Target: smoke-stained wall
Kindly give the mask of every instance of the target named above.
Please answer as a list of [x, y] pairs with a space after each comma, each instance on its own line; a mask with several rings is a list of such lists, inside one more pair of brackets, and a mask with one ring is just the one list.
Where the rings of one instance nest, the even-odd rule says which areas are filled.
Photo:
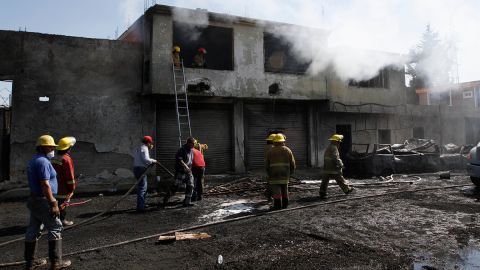
[[[0, 44], [9, 50], [7, 54], [0, 53], [0, 72], [14, 75], [15, 88], [13, 92], [11, 142], [11, 179], [20, 179], [25, 177], [26, 162], [35, 151], [35, 144], [37, 137], [43, 134], [50, 134], [57, 140], [65, 136], [74, 136], [77, 140], [77, 145], [72, 154], [76, 164], [76, 171], [87, 176], [94, 176], [102, 172], [112, 173], [119, 168], [131, 169], [131, 152], [144, 134], [154, 134], [154, 102], [141, 97], [143, 46], [126, 42], [39, 34], [22, 32], [0, 31]], [[48, 97], [46, 102], [39, 101], [39, 97]]]

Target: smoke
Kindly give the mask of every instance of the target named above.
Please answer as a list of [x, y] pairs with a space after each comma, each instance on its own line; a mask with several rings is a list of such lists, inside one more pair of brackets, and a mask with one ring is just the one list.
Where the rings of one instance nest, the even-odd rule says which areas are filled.
[[208, 11], [203, 9], [198, 9], [194, 10], [177, 8], [173, 8], [172, 13], [173, 21], [176, 23], [181, 23], [183, 26], [183, 30], [184, 30], [182, 34], [186, 40], [192, 41], [196, 41], [200, 36], [203, 30], [208, 26], [209, 20], [208, 15]]
[[122, 0], [119, 5], [119, 8], [123, 18], [123, 21], [127, 27], [131, 24], [138, 18], [142, 15], [143, 12], [142, 7], [143, 2], [138, 0]]
[[[164, 4], [188, 8], [205, 8], [212, 12], [225, 13], [257, 19], [289, 23], [306, 27], [328, 30], [327, 40], [323, 37], [313, 37], [310, 29], [298, 30], [292, 32], [287, 29], [279, 29], [274, 33], [287, 39], [302, 59], [310, 59], [312, 63], [309, 72], [316, 74], [331, 65], [341, 78], [364, 79], [373, 76], [383, 67], [392, 66], [402, 68], [410, 49], [414, 48], [421, 38], [427, 24], [440, 34], [440, 38], [452, 40], [458, 47], [458, 64], [460, 81], [478, 80], [480, 76], [480, 69], [475, 67], [480, 56], [480, 36], [477, 32], [480, 27], [480, 20], [477, 13], [480, 8], [480, 1], [472, 0], [457, 1], [453, 0], [391, 0], [387, 1], [367, 0], [346, 0], [342, 1], [330, 0], [317, 1], [313, 0], [264, 0], [260, 1], [246, 0], [236, 0], [224, 1], [216, 0], [202, 1], [181, 0], [177, 1], [164, 1]], [[373, 51], [390, 52], [382, 56]], [[430, 67], [435, 68], [436, 61], [430, 61]]]

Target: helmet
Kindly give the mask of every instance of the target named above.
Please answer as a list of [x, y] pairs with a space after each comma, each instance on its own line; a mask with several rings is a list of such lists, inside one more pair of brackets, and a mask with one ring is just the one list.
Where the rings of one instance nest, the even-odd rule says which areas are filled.
[[273, 141], [276, 135], [277, 134], [270, 134], [267, 138], [266, 140], [269, 141]]
[[335, 134], [330, 138], [328, 139], [331, 141], [333, 141], [342, 142], [342, 141], [344, 137], [344, 136], [339, 134]]
[[277, 133], [282, 136], [283, 136], [286, 141], [286, 137], [287, 138], [285, 134], [281, 133]]
[[76, 141], [77, 140], [73, 137], [65, 137], [61, 139], [60, 139], [58, 143], [58, 145], [56, 149], [61, 151], [66, 150], [71, 147], [75, 145]]
[[172, 52], [173, 51], [174, 52], [178, 52], [179, 53], [181, 51], [179, 46], [173, 46]]
[[54, 141], [53, 137], [49, 135], [41, 135], [37, 140], [36, 146], [52, 146], [56, 147], [57, 146]]
[[273, 141], [274, 143], [279, 142], [285, 142], [285, 139], [283, 135], [281, 134], [276, 134]]
[[147, 143], [153, 143], [153, 140], [151, 136], [144, 136], [142, 140], [142, 142]]
[[207, 54], [207, 52], [205, 48], [201, 47], [200, 49], [199, 47], [197, 51], [203, 54]]

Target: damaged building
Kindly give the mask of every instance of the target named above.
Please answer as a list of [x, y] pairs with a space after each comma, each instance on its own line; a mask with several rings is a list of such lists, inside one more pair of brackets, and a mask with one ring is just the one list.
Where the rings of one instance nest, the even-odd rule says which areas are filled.
[[[265, 138], [269, 130], [278, 130], [286, 133], [288, 146], [292, 149], [299, 167], [323, 167], [323, 150], [328, 146], [328, 138], [335, 132], [345, 135], [342, 152], [350, 151], [354, 144], [386, 144], [401, 143], [412, 137], [433, 139], [440, 144], [451, 142], [460, 145], [480, 140], [478, 131], [473, 133], [471, 123], [479, 123], [478, 106], [451, 106], [447, 104], [416, 104], [405, 84], [405, 73], [403, 68], [386, 67], [375, 77], [365, 81], [342, 80], [331, 68], [312, 76], [308, 71], [309, 61], [298, 57], [290, 44], [275, 32], [278, 27], [301, 28], [296, 26], [213, 13], [203, 10], [180, 9], [156, 4], [149, 9], [117, 40], [105, 40], [0, 30], [0, 80], [13, 80], [11, 115], [9, 129], [10, 142], [1, 149], [9, 148], [10, 164], [6, 179], [24, 179], [27, 161], [32, 154], [37, 136], [48, 133], [57, 139], [64, 136], [74, 136], [78, 139], [73, 154], [77, 172], [91, 179], [101, 179], [121, 174], [132, 166], [131, 151], [145, 134], [155, 135], [155, 157], [169, 168], [173, 168], [173, 157], [179, 146], [171, 52], [172, 46], [181, 46], [188, 94], [192, 135], [210, 146], [206, 155], [207, 173], [244, 172], [262, 168]], [[207, 49], [207, 64], [205, 68], [192, 68], [192, 60], [198, 47]], [[317, 38], [327, 41], [326, 34], [316, 29]]]

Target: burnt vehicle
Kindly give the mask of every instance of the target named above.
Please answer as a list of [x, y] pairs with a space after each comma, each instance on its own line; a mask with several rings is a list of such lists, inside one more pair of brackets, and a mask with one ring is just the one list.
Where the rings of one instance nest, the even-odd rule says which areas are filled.
[[458, 146], [454, 144], [450, 143], [442, 146], [442, 154], [440, 158], [441, 160], [441, 166], [443, 170], [465, 170], [469, 161], [467, 159], [471, 149], [475, 146], [473, 145], [466, 145]]
[[440, 158], [440, 150], [433, 140], [415, 139], [409, 139], [403, 144], [397, 144], [393, 145], [387, 144], [373, 144], [372, 152], [369, 152], [370, 144], [352, 144], [352, 150], [346, 156], [345, 161], [346, 169], [345, 174], [350, 177], [360, 177], [383, 176], [399, 173], [414, 173], [433, 172], [439, 170], [441, 165]]
[[352, 150], [346, 154], [344, 162], [345, 164], [345, 175], [351, 177], [357, 177], [384, 176], [395, 173], [395, 157], [391, 148], [391, 145], [373, 144], [372, 150], [370, 153], [370, 144], [352, 144]]
[[471, 148], [467, 156], [467, 161], [468, 161], [466, 165], [467, 172], [470, 177], [471, 180], [475, 186], [480, 187], [480, 143], [478, 143], [475, 147]]

